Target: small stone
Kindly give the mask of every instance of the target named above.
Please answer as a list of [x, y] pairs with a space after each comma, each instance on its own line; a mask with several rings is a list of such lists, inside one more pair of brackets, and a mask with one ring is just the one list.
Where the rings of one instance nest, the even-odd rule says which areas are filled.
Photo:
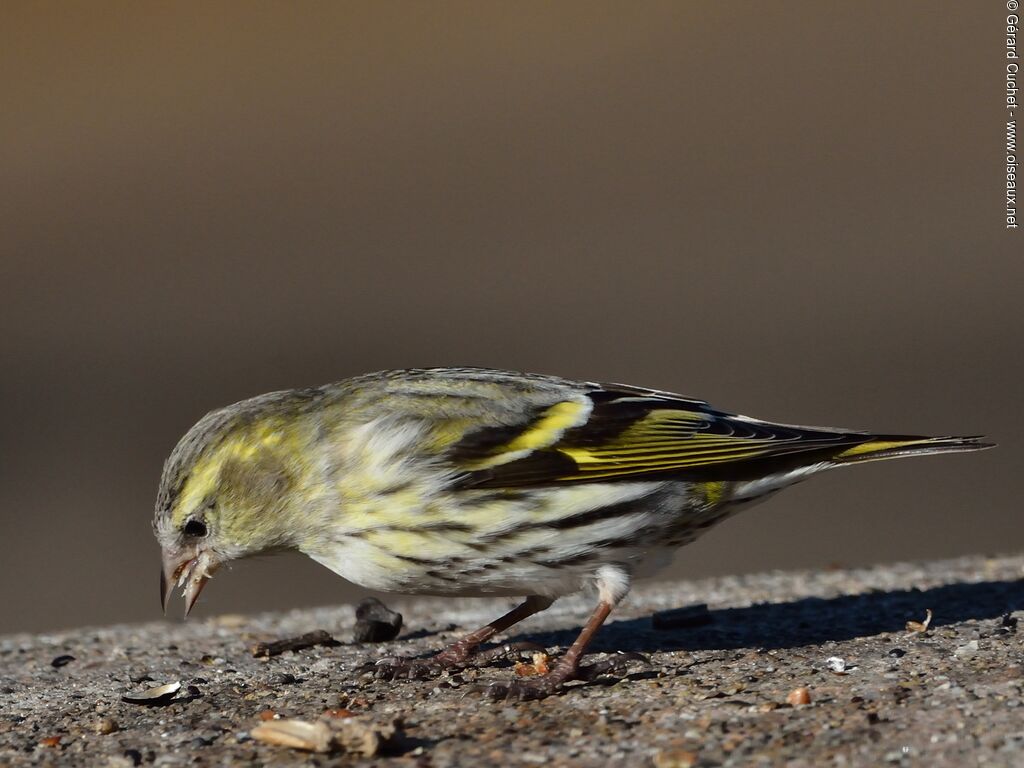
[[107, 735], [115, 732], [120, 728], [117, 722], [111, 718], [102, 718], [94, 722], [93, 728], [94, 732], [101, 735]]
[[51, 666], [55, 668], [61, 668], [76, 660], [74, 656], [66, 654], [58, 656], [51, 661]]
[[787, 696], [787, 703], [795, 707], [810, 704], [811, 700], [809, 689], [805, 687], [799, 687], [792, 690]]
[[353, 638], [355, 642], [364, 643], [373, 643], [390, 641], [397, 637], [401, 629], [403, 620], [402, 614], [390, 610], [379, 600], [375, 598], [366, 598], [357, 605], [355, 610], [356, 620], [353, 632]]
[[652, 760], [655, 768], [690, 768], [696, 764], [698, 760], [698, 755], [691, 751], [683, 749], [667, 749], [665, 750], [660, 750], [654, 754]]
[[956, 648], [954, 652], [955, 656], [961, 659], [969, 659], [976, 655], [979, 650], [979, 644], [977, 640], [972, 640], [967, 643]]

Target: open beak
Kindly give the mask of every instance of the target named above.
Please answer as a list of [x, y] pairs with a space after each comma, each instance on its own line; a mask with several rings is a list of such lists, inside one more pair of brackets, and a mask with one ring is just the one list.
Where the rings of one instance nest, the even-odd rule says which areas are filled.
[[182, 588], [185, 602], [185, 616], [187, 617], [198, 598], [203, 588], [215, 571], [219, 563], [208, 550], [189, 551], [185, 552], [164, 550], [163, 555], [160, 590], [162, 607], [165, 613], [170, 596], [175, 588]]

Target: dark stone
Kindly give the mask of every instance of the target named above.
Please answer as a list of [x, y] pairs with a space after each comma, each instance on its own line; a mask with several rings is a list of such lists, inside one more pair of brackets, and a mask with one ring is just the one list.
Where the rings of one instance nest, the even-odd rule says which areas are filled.
[[375, 598], [366, 598], [357, 605], [355, 610], [356, 620], [353, 632], [354, 641], [360, 643], [375, 643], [389, 641], [395, 639], [401, 630], [403, 618], [401, 614], [388, 609], [381, 601]]
[[51, 661], [51, 666], [55, 668], [61, 668], [76, 660], [74, 656], [65, 654], [58, 656]]

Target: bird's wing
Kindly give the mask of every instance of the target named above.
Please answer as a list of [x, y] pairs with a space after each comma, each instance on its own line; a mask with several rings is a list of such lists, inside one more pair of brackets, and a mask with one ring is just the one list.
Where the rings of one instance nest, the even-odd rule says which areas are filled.
[[458, 482], [461, 487], [490, 488], [531, 486], [592, 481], [636, 480], [654, 476], [679, 476], [698, 480], [737, 479], [824, 460], [848, 448], [871, 440], [871, 434], [776, 424], [717, 411], [704, 402], [667, 393], [618, 385], [594, 385], [588, 389], [566, 390], [564, 398], [552, 403], [537, 403], [524, 410], [519, 419], [496, 426], [472, 429], [446, 448], [446, 457], [460, 473]]

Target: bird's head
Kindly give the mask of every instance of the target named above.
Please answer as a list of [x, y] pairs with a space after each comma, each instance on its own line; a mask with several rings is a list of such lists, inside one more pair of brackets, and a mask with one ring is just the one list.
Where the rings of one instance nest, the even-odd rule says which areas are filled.
[[296, 524], [292, 514], [297, 505], [298, 486], [306, 468], [300, 458], [305, 455], [294, 419], [258, 400], [241, 403], [208, 414], [182, 438], [164, 465], [153, 525], [162, 553], [160, 597], [165, 610], [170, 595], [177, 586], [183, 588], [187, 616], [208, 580], [221, 565], [234, 559], [295, 546]]

